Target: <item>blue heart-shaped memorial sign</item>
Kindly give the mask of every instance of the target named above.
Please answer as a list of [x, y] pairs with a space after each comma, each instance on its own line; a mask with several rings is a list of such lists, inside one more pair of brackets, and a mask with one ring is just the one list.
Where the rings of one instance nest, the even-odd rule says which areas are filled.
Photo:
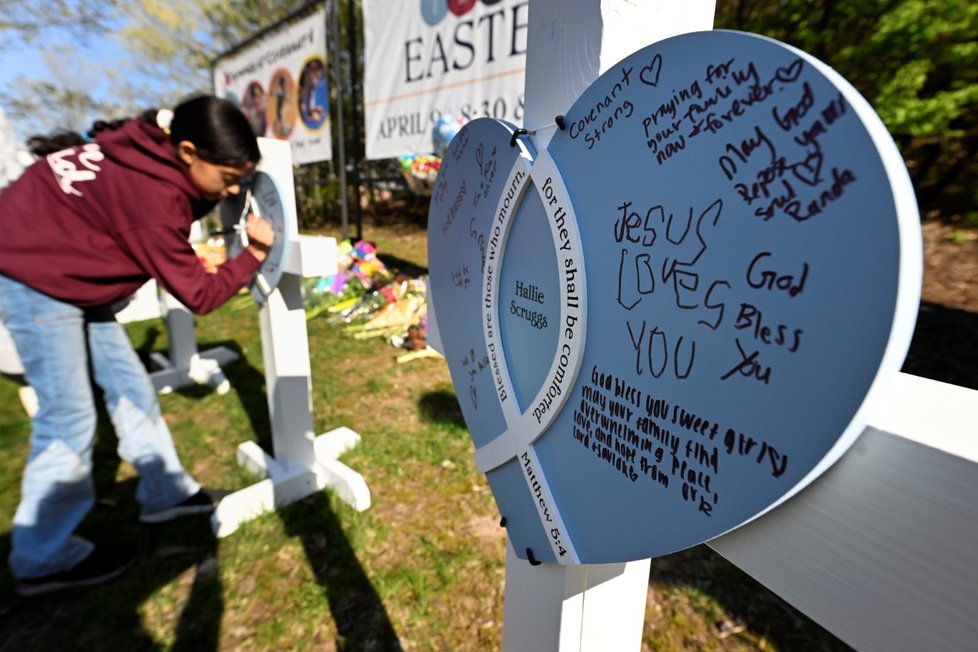
[[[239, 226], [241, 231], [245, 230], [247, 214], [252, 213], [270, 223], [275, 233], [275, 240], [272, 246], [250, 286], [250, 291], [255, 301], [260, 305], [265, 302], [277, 286], [284, 271], [284, 259], [291, 240], [291, 232], [286, 226], [287, 214], [275, 178], [262, 171], [256, 171], [250, 180], [243, 185], [242, 192], [228, 197], [221, 203], [221, 220], [225, 227]], [[244, 250], [245, 245], [239, 234], [229, 239], [228, 254], [229, 258], [235, 258]]]
[[476, 448], [476, 463], [486, 474], [518, 555], [562, 563], [618, 562], [664, 554], [706, 541], [758, 516], [804, 487], [842, 455], [862, 431], [871, 399], [900, 365], [910, 340], [919, 297], [921, 259], [919, 225], [912, 189], [897, 150], [869, 105], [831, 69], [800, 51], [763, 37], [720, 31], [682, 35], [644, 48], [609, 69], [573, 104], [544, 152], [506, 123], [485, 118], [468, 123], [447, 148], [428, 214], [431, 297], [452, 377]]

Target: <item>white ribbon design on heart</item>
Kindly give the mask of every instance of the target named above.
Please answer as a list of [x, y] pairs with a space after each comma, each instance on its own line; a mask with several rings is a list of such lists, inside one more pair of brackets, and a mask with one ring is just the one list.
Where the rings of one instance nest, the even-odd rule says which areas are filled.
[[[483, 271], [483, 329], [487, 349], [493, 361], [494, 382], [507, 430], [475, 452], [475, 461], [480, 470], [485, 473], [517, 458], [556, 559], [563, 564], [576, 564], [580, 561], [536, 454], [533, 444], [548, 428], [568, 398], [582, 364], [586, 331], [586, 312], [583, 299], [587, 294], [581, 242], [577, 221], [566, 187], [552, 157], [545, 151], [535, 159], [518, 139], [515, 144], [523, 150], [506, 179], [503, 193], [495, 210], [489, 236], [495, 240], [499, 256], [494, 266], [488, 261]], [[543, 384], [527, 410], [516, 404], [515, 395], [499, 332], [498, 296], [503, 254], [517, 208], [530, 184], [536, 189], [547, 213], [553, 242], [557, 251], [560, 298], [559, 336], [555, 355]]]

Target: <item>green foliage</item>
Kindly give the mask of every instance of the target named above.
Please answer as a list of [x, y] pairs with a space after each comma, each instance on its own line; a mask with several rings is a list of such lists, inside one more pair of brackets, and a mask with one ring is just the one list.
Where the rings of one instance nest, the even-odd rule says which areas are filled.
[[745, 0], [719, 0], [715, 26], [764, 34], [799, 47], [831, 65], [857, 88], [875, 108], [899, 146], [915, 183], [922, 212], [956, 220], [978, 201], [978, 166], [974, 161], [978, 142], [978, 3], [969, 0], [784, 0], [778, 3], [758, 3]]
[[334, 217], [340, 214], [340, 193], [339, 184], [332, 170], [333, 166], [332, 162], [318, 162], [294, 168], [296, 187], [296, 200], [300, 231], [313, 231], [332, 221], [337, 221]]
[[960, 119], [978, 103], [978, 43], [978, 5], [960, 0], [952, 0], [936, 3], [923, 0], [906, 0], [897, 4], [881, 16], [875, 30], [865, 44], [849, 45], [840, 51], [840, 63], [864, 80], [870, 98], [892, 133], [902, 138], [934, 136], [961, 138], [967, 133], [969, 125]]
[[208, 92], [214, 87], [210, 75], [211, 62], [221, 53], [242, 42], [258, 31], [284, 17], [304, 3], [295, 1], [255, 0], [242, 1], [212, 0], [202, 3], [195, 0], [142, 0], [120, 5], [119, 14], [125, 26], [118, 34], [125, 48], [134, 54], [133, 68], [144, 77], [155, 80], [139, 90], [148, 101], [145, 106], [172, 103], [182, 96], [195, 92]]

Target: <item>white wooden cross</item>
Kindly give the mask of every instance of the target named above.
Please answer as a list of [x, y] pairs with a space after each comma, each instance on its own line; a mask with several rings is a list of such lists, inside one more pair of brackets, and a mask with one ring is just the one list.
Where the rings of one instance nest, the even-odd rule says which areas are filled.
[[[857, 650], [973, 649], [978, 636], [978, 611], [975, 606], [978, 573], [978, 392], [900, 373], [857, 443], [837, 464], [798, 495], [766, 515], [707, 544]], [[544, 148], [556, 129], [552, 120], [567, 109], [586, 87], [615, 62], [650, 43], [676, 34], [712, 28], [715, 3], [709, 0], [686, 2], [615, 0], [534, 0], [529, 15], [524, 127], [532, 133], [537, 148]], [[504, 649], [510, 652], [545, 650], [627, 651], [640, 649], [650, 561], [569, 567], [552, 564], [531, 565], [508, 548], [505, 604]], [[429, 337], [437, 345], [437, 325], [429, 314]]]
[[212, 525], [217, 537], [232, 534], [240, 524], [260, 514], [291, 504], [327, 487], [360, 512], [370, 507], [370, 492], [362, 476], [338, 460], [339, 456], [356, 445], [360, 435], [349, 428], [341, 427], [316, 436], [313, 429], [309, 350], [301, 281], [302, 276], [323, 276], [336, 272], [336, 239], [299, 235], [295, 217], [295, 204], [290, 151], [288, 142], [261, 138], [262, 161], [258, 168], [276, 180], [285, 209], [288, 247], [283, 253], [283, 273], [277, 286], [259, 310], [262, 349], [274, 452], [274, 457], [250, 440], [238, 446], [237, 462], [264, 479], [222, 499], [212, 517]]

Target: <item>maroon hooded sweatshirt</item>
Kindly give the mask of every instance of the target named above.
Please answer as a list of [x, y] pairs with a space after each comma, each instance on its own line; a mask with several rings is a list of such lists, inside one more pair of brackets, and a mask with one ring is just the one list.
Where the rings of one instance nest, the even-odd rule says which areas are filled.
[[0, 193], [0, 273], [45, 294], [83, 308], [104, 308], [127, 298], [151, 277], [194, 313], [204, 314], [218, 307], [249, 282], [261, 263], [247, 251], [219, 266], [217, 274], [207, 273], [188, 241], [193, 221], [205, 215], [216, 203], [203, 198], [192, 183], [187, 166], [177, 158], [165, 132], [140, 120], [130, 120], [117, 130], [99, 133], [94, 143], [54, 153], [34, 163], [17, 181]]

